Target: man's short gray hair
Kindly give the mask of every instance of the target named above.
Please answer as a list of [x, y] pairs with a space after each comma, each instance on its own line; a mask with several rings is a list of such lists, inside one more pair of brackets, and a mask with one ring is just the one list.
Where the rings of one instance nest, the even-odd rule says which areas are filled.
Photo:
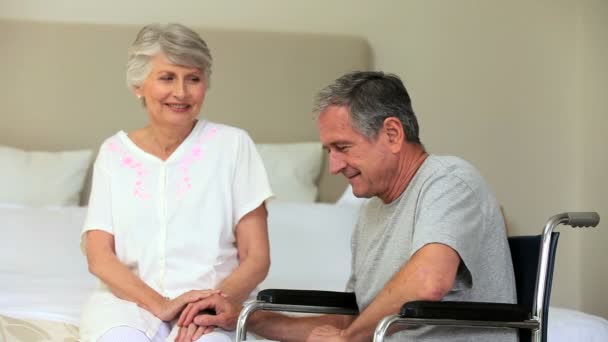
[[399, 119], [404, 129], [407, 141], [412, 143], [421, 144], [419, 136], [419, 129], [417, 120], [413, 110], [408, 92], [398, 76], [381, 72], [364, 72], [358, 71], [346, 74], [319, 92], [316, 98], [313, 111], [318, 116], [330, 106], [347, 106], [349, 110], [353, 128], [369, 139], [375, 139], [380, 131], [386, 118], [395, 117]]
[[126, 76], [127, 84], [130, 88], [141, 85], [150, 72], [151, 68], [150, 60], [155, 56], [162, 52], [173, 64], [189, 67], [193, 67], [199, 69], [203, 74], [205, 82], [209, 85], [209, 79], [211, 74], [212, 62], [210, 51], [205, 42], [197, 33], [184, 25], [171, 23], [163, 25], [159, 24], [153, 24], [143, 27], [138, 34], [135, 40], [129, 49]]

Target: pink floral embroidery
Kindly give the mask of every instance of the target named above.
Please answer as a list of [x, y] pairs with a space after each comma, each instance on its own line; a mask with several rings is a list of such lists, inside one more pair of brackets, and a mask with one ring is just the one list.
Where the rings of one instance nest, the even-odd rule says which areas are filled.
[[133, 170], [136, 174], [136, 178], [134, 183], [134, 187], [132, 191], [133, 195], [141, 199], [149, 199], [151, 196], [148, 191], [147, 192], [144, 185], [144, 181], [149, 172], [142, 164], [141, 162], [135, 160], [120, 144], [115, 141], [110, 141], [107, 146], [109, 150], [120, 155], [120, 162], [121, 166], [129, 168]]
[[215, 136], [217, 132], [217, 128], [213, 127], [206, 133], [208, 134], [203, 135], [196, 141], [194, 146], [191, 151], [182, 158], [179, 163], [179, 170], [181, 173], [181, 179], [178, 184], [177, 194], [177, 198], [181, 199], [192, 187], [191, 179], [189, 175], [189, 169], [192, 163], [199, 160], [204, 156], [203, 143], [211, 139]]
[[[138, 161], [120, 144], [117, 141], [113, 140], [108, 143], [107, 148], [120, 156], [120, 162], [121, 166], [131, 169], [136, 175], [134, 186], [132, 192], [134, 196], [143, 199], [147, 199], [151, 198], [151, 194], [147, 190], [145, 186], [145, 181], [149, 173], [148, 169], [144, 167], [142, 163]], [[201, 160], [204, 155], [203, 143], [211, 139], [217, 134], [217, 127], [212, 127], [207, 133], [199, 138], [190, 152], [183, 157], [179, 162], [179, 171], [181, 174], [181, 178], [177, 186], [177, 198], [180, 199], [192, 188], [191, 178], [189, 174], [190, 166], [195, 162]]]

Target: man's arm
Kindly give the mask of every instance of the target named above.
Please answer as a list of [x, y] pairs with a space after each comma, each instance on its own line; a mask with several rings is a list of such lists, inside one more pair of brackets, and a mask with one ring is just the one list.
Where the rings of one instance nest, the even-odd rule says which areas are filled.
[[[292, 341], [305, 341], [310, 334], [316, 327], [324, 325], [330, 325], [340, 329], [345, 329], [354, 320], [354, 316], [340, 315], [327, 315], [308, 317], [289, 317], [281, 314], [269, 312], [257, 311], [252, 314], [248, 320], [248, 330], [269, 339], [278, 340], [285, 342]], [[242, 309], [242, 306], [221, 295], [215, 295], [192, 304], [189, 306], [190, 310], [187, 314], [181, 316], [178, 325], [183, 326], [187, 326], [193, 323], [200, 326], [217, 326], [230, 331], [236, 329], [236, 319], [239, 313]], [[211, 309], [215, 311], [216, 315], [198, 314], [200, 310]]]
[[[451, 248], [445, 245], [437, 243], [431, 243], [418, 250], [412, 257], [387, 284], [367, 308], [354, 320], [355, 316], [329, 315], [313, 317], [291, 317], [269, 312], [254, 312], [249, 320], [249, 329], [255, 333], [270, 339], [285, 341], [325, 340], [330, 338], [325, 327], [334, 326], [339, 334], [335, 340], [352, 341], [370, 341], [377, 324], [384, 316], [397, 313], [405, 302], [416, 300], [441, 300], [453, 286], [460, 261], [459, 255]], [[215, 295], [192, 305], [194, 309], [184, 323], [193, 321], [197, 324], [207, 326], [216, 325], [228, 330], [234, 330], [236, 322], [235, 317], [241, 309], [220, 295]], [[211, 308], [217, 312], [217, 316], [201, 315], [195, 318], [195, 311]]]
[[416, 300], [426, 300], [439, 301], [450, 291], [454, 284], [460, 262], [460, 258], [457, 252], [448, 246], [440, 243], [434, 243], [426, 245], [417, 251], [410, 259], [393, 277], [384, 287], [367, 308], [342, 333], [346, 341], [370, 341], [376, 326], [383, 317], [392, 314], [398, 313], [403, 303]]
[[248, 330], [253, 332], [268, 339], [286, 342], [306, 341], [315, 328], [328, 325], [340, 329], [346, 329], [354, 320], [356, 316], [344, 315], [326, 315], [307, 317], [291, 317], [272, 312], [257, 311], [253, 313], [248, 321]]

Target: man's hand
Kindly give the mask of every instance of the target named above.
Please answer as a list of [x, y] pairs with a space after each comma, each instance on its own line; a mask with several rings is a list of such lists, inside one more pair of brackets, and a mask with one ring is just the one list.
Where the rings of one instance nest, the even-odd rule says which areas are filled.
[[184, 307], [189, 303], [195, 302], [199, 300], [203, 299], [215, 294], [219, 294], [221, 292], [218, 290], [191, 290], [171, 300], [167, 299], [160, 305], [155, 314], [158, 318], [164, 321], [170, 321], [174, 319]]
[[344, 333], [344, 331], [333, 326], [329, 325], [323, 325], [314, 329], [308, 337], [306, 342], [344, 342], [348, 341]]
[[[188, 327], [193, 323], [198, 326], [206, 327], [220, 327], [225, 330], [231, 331], [235, 329], [237, 319], [242, 307], [232, 302], [225, 296], [218, 293], [193, 303], [188, 304], [181, 314], [177, 324], [181, 327]], [[214, 310], [216, 315], [211, 315], [207, 313], [200, 313], [204, 310]]]

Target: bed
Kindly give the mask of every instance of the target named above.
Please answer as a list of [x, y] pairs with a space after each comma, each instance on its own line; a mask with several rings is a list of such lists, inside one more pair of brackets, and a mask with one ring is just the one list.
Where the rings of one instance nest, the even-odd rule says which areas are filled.
[[[0, 235], [0, 341], [77, 341], [80, 307], [96, 282], [88, 272], [80, 247], [80, 232], [85, 213], [91, 162], [101, 141], [120, 129], [129, 130], [144, 124], [145, 115], [124, 86], [124, 66], [127, 48], [139, 27], [11, 21], [0, 20], [0, 48], [3, 52], [0, 70], [8, 82], [0, 83], [0, 95], [4, 109], [0, 118]], [[368, 69], [373, 55], [366, 42], [356, 37], [289, 33], [251, 32], [198, 29], [211, 47], [215, 62], [212, 84], [202, 116], [208, 119], [244, 128], [251, 134], [267, 167], [277, 198], [269, 204], [269, 225], [273, 263], [269, 275], [259, 287], [342, 290], [349, 272], [349, 239], [358, 208], [358, 202], [349, 197], [344, 179], [329, 176], [310, 113], [313, 93], [346, 71]], [[608, 341], [608, 322], [601, 318], [566, 309], [551, 308], [550, 341]], [[314, 255], [308, 254], [310, 245], [317, 246]]]

